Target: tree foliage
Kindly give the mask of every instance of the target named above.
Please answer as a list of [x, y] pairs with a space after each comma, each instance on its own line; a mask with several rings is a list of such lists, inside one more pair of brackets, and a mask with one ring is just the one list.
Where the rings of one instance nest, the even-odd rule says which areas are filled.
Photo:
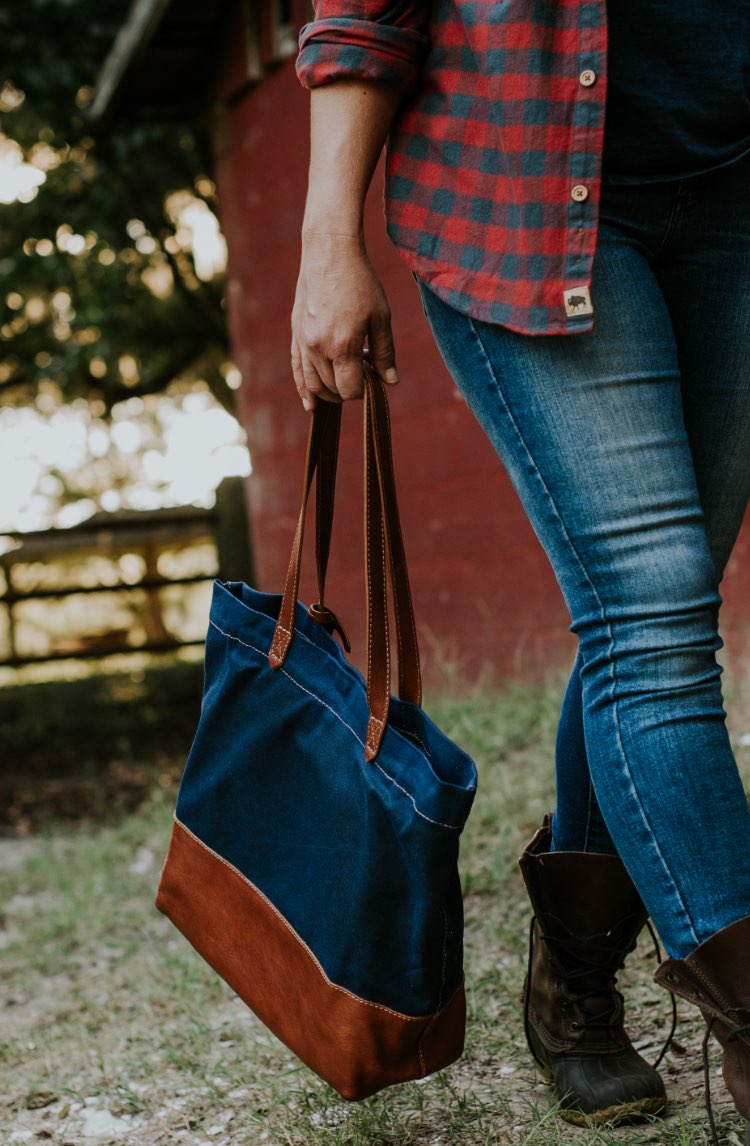
[[16, 403], [51, 393], [67, 401], [84, 395], [105, 410], [124, 398], [160, 392], [172, 381], [205, 380], [222, 405], [232, 410], [233, 396], [222, 371], [228, 356], [220, 274], [199, 277], [185, 208], [204, 212], [215, 207], [204, 135], [198, 125], [138, 121], [121, 115], [100, 138], [94, 139], [84, 113], [95, 79], [130, 5], [126, 0], [23, 0], [24, 4], [0, 5], [0, 33], [5, 65], [0, 87], [0, 150], [44, 172], [46, 178], [36, 192], [0, 207], [0, 333], [6, 349], [0, 365], [0, 402]]

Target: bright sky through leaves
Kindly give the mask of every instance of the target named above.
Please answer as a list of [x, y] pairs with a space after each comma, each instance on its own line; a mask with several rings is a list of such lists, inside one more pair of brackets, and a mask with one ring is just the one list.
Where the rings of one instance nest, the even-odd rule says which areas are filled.
[[37, 164], [24, 162], [23, 151], [17, 143], [0, 134], [0, 203], [8, 205], [17, 201], [28, 203], [36, 196], [38, 188], [45, 182], [46, 174]]
[[216, 405], [208, 393], [200, 391], [177, 397], [153, 397], [146, 403], [137, 398], [115, 406], [111, 423], [93, 416], [84, 401], [62, 405], [46, 416], [31, 408], [0, 410], [0, 530], [28, 530], [76, 524], [100, 509], [149, 509], [182, 504], [212, 505], [214, 490], [224, 476], [249, 474], [249, 457], [237, 421]]
[[[75, 402], [48, 411], [31, 408], [0, 410], [0, 530], [28, 530], [76, 524], [98, 510], [149, 509], [182, 504], [212, 505], [214, 490], [224, 476], [248, 474], [250, 462], [239, 425], [202, 390], [179, 398], [156, 398], [146, 406], [138, 399], [115, 406], [111, 424], [93, 415], [85, 402]], [[192, 254], [197, 276], [207, 282], [226, 268], [226, 245], [216, 217], [204, 202], [186, 190], [169, 196], [165, 208], [174, 220], [176, 245]], [[0, 204], [31, 203], [46, 178], [45, 170], [60, 161], [50, 147], [39, 146], [27, 163], [20, 145], [0, 132]], [[85, 252], [87, 240], [63, 224], [55, 235], [55, 246], [73, 256]], [[140, 221], [134, 219], [127, 229], [140, 253], [150, 253], [145, 244], [155, 244]], [[34, 321], [33, 305], [8, 284], [7, 305]], [[72, 497], [67, 481], [75, 487], [77, 478], [91, 481], [91, 496]], [[170, 271], [161, 287], [153, 283], [154, 294], [173, 289]], [[52, 304], [61, 310], [61, 292], [52, 297]], [[235, 379], [236, 369], [229, 367], [228, 378]], [[108, 470], [113, 483], [107, 488]]]

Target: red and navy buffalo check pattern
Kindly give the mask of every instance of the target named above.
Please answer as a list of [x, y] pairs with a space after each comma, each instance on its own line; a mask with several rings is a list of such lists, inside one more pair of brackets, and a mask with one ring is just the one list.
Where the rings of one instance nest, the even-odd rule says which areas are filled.
[[573, 333], [593, 326], [589, 285], [596, 241], [606, 87], [606, 0], [315, 0], [316, 19], [302, 29], [297, 67], [301, 81], [310, 88], [344, 77], [364, 77], [396, 85], [405, 98], [389, 139], [385, 211], [390, 235], [416, 275], [449, 304], [476, 317], [528, 333]]

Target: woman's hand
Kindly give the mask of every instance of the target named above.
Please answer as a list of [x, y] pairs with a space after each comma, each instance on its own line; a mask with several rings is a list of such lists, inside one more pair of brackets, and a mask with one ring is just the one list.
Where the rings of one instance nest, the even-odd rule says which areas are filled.
[[371, 265], [360, 236], [315, 231], [303, 234], [303, 252], [292, 318], [292, 368], [297, 389], [306, 410], [312, 410], [317, 399], [337, 402], [363, 396], [362, 362], [365, 355], [380, 376], [393, 385], [397, 380], [389, 307], [382, 286]]

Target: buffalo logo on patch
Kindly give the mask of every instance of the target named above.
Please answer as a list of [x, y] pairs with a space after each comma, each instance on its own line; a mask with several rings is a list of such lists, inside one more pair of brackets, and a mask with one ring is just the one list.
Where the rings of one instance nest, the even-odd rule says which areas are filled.
[[593, 314], [593, 307], [591, 301], [589, 289], [586, 285], [567, 289], [563, 291], [563, 295], [566, 313], [568, 317], [588, 315]]

